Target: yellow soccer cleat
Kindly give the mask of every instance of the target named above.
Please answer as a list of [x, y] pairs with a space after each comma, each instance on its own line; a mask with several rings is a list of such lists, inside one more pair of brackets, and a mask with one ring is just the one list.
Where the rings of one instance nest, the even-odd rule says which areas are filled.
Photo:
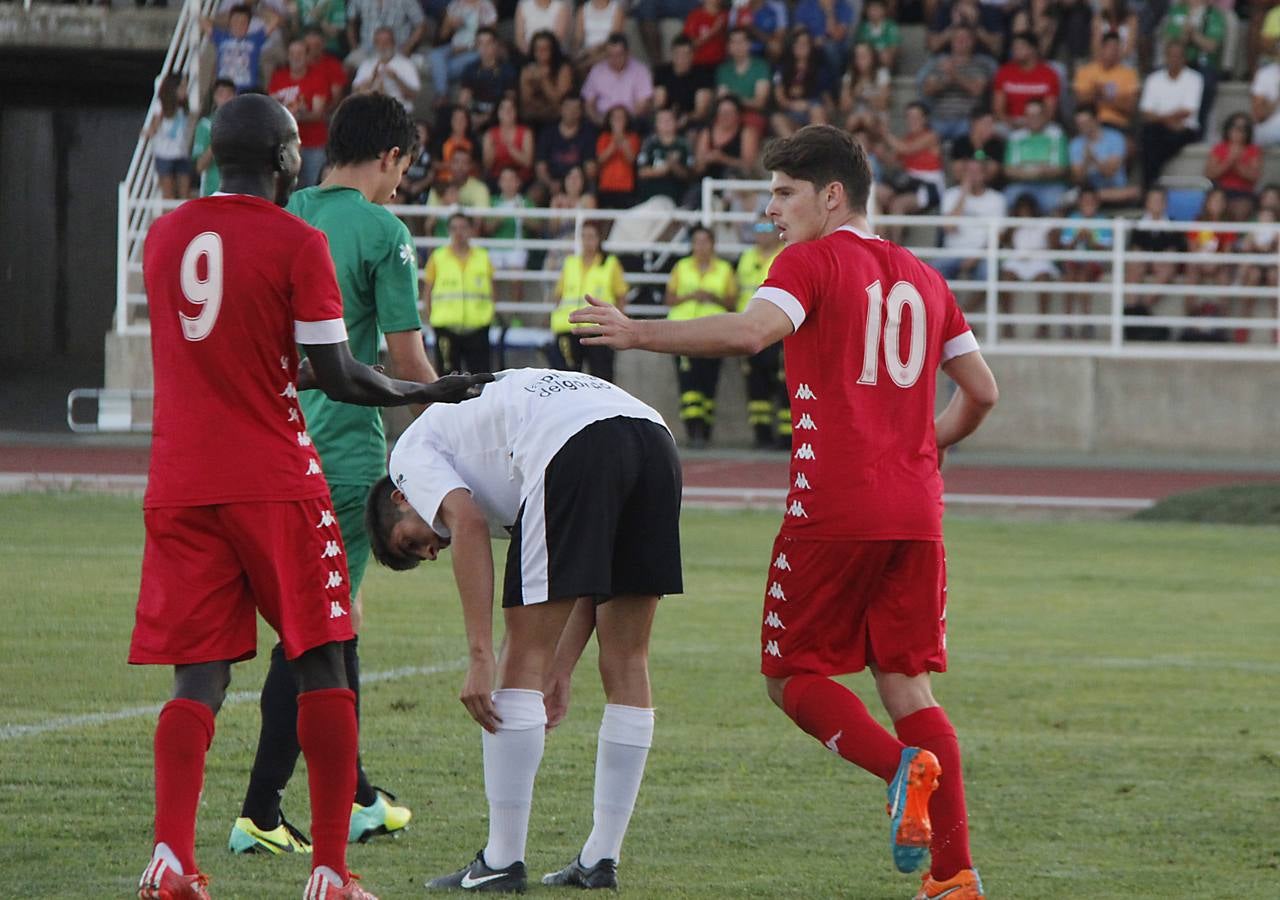
[[407, 807], [397, 806], [386, 801], [396, 799], [394, 795], [383, 789], [375, 787], [376, 801], [368, 806], [353, 805], [349, 831], [349, 843], [366, 842], [377, 835], [394, 833], [404, 829], [412, 817], [412, 813]]
[[229, 849], [237, 854], [262, 852], [277, 855], [289, 853], [299, 853], [308, 854], [312, 852], [312, 846], [306, 835], [281, 816], [281, 822], [276, 828], [269, 830], [261, 830], [249, 817], [240, 817], [234, 823], [229, 840]]

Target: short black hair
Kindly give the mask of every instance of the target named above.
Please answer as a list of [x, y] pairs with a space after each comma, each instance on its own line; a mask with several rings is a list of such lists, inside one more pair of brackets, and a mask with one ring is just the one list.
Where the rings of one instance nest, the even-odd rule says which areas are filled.
[[485, 25], [478, 28], [475, 34], [475, 40], [477, 40], [481, 34], [487, 34], [493, 38], [496, 42], [499, 40], [497, 32], [492, 26]]
[[220, 87], [230, 87], [234, 92], [238, 90], [235, 82], [227, 78], [217, 78], [212, 85], [212, 92], [216, 92]]
[[1074, 111], [1074, 115], [1085, 114], [1097, 118], [1098, 114], [1096, 107], [1092, 104], [1085, 103], [1077, 105]]
[[211, 147], [215, 161], [225, 182], [231, 176], [240, 174], [259, 177], [277, 170], [281, 147], [297, 133], [295, 121], [286, 109], [274, 99], [260, 94], [243, 94], [234, 98], [221, 107], [213, 121], [211, 133]]
[[625, 49], [629, 49], [629, 43], [627, 38], [623, 32], [614, 32], [609, 34], [606, 41], [606, 45], [611, 45], [620, 46]]
[[403, 156], [413, 157], [417, 152], [417, 134], [413, 121], [403, 104], [390, 96], [375, 93], [349, 95], [337, 108], [330, 123], [327, 150], [328, 163], [337, 166], [360, 163], [376, 159], [382, 154], [396, 147], [400, 148]]
[[228, 13], [228, 19], [238, 14], [242, 14], [252, 19], [252, 11], [248, 5], [242, 4], [238, 4], [238, 5], [231, 7]]
[[678, 46], [685, 46], [692, 47], [692, 40], [685, 34], [681, 33], [674, 38], [671, 45], [673, 49]]
[[390, 546], [391, 531], [404, 514], [397, 506], [391, 495], [398, 489], [389, 476], [383, 476], [370, 490], [365, 503], [365, 528], [370, 540], [372, 554], [379, 564], [397, 571], [405, 571], [419, 566], [421, 559], [400, 554]]
[[691, 246], [694, 238], [700, 233], [705, 233], [711, 240], [714, 245], [715, 241], [715, 234], [711, 228], [702, 224], [696, 224], [689, 230], [689, 238]]
[[861, 144], [848, 133], [831, 125], [806, 125], [789, 137], [774, 140], [764, 151], [762, 163], [766, 171], [777, 171], [795, 179], [808, 182], [820, 189], [834, 182], [840, 182], [844, 188], [847, 206], [856, 212], [865, 213], [871, 186], [871, 172], [866, 153]]

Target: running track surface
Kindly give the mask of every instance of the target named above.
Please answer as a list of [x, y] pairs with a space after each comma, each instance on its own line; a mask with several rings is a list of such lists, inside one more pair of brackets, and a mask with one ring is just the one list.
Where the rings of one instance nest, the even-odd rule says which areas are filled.
[[[1006, 466], [965, 464], [962, 458], [948, 465], [944, 475], [949, 503], [967, 504], [1136, 509], [1175, 493], [1220, 485], [1280, 481], [1280, 472], [1081, 468], [1018, 465]], [[0, 480], [14, 487], [82, 481], [110, 487], [139, 488], [146, 473], [149, 450], [144, 446], [115, 447], [67, 443], [44, 445], [0, 445]], [[781, 453], [755, 456], [738, 453], [722, 456], [703, 454], [687, 456], [684, 461], [686, 500], [704, 505], [781, 507], [788, 481], [788, 457]]]

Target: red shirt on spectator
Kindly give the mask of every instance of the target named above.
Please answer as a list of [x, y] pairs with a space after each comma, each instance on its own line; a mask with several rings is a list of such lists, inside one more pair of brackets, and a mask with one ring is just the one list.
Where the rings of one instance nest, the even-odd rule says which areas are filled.
[[1033, 99], [1043, 100], [1051, 95], [1056, 100], [1060, 95], [1060, 80], [1055, 68], [1043, 62], [1039, 62], [1028, 71], [1013, 62], [1007, 62], [998, 69], [993, 84], [994, 91], [1003, 93], [1006, 99], [1006, 115], [1011, 118], [1020, 118], [1024, 113], [1026, 104]]
[[308, 74], [315, 73], [329, 86], [331, 93], [339, 96], [346, 87], [349, 78], [348, 74], [341, 61], [336, 57], [326, 52], [321, 54], [318, 58], [310, 62]]
[[[685, 21], [683, 33], [695, 42], [693, 61], [694, 66], [717, 66], [726, 59], [727, 52], [728, 13], [722, 10], [711, 12], [703, 5], [689, 13]], [[713, 37], [698, 46], [697, 42], [714, 33]]]
[[[330, 84], [316, 68], [312, 67], [300, 78], [295, 78], [288, 66], [282, 66], [275, 71], [269, 83], [268, 93], [297, 116], [299, 109], [313, 110], [317, 97], [323, 106], [330, 102]], [[328, 126], [326, 117], [315, 121], [299, 121], [298, 126], [301, 145], [308, 148], [325, 146], [327, 142]]]
[[[1257, 179], [1249, 180], [1240, 174], [1240, 166], [1253, 164], [1261, 154], [1261, 148], [1255, 144], [1247, 144], [1244, 149], [1237, 163], [1225, 171], [1215, 180], [1214, 185], [1226, 191], [1252, 193], [1256, 190]], [[1225, 162], [1231, 151], [1231, 145], [1225, 140], [1215, 145], [1210, 152], [1211, 157], [1220, 162]]]
[[[616, 153], [600, 165], [597, 180], [598, 189], [602, 192], [617, 193], [629, 193], [634, 191], [636, 186], [636, 175], [634, 159], [640, 148], [639, 136], [633, 132], [627, 132], [626, 139], [631, 146], [632, 160], [626, 160], [621, 153]], [[614, 140], [612, 132], [605, 132], [598, 137], [596, 147], [597, 158], [601, 156]]]

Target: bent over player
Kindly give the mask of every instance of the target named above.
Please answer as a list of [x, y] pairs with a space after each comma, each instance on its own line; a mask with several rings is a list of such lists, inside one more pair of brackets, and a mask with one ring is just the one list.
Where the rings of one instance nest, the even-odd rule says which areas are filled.
[[175, 666], [173, 697], [160, 712], [154, 740], [156, 808], [153, 856], [138, 883], [141, 900], [179, 900], [209, 897], [194, 851], [196, 812], [216, 715], [230, 680], [230, 664], [256, 653], [255, 607], [279, 634], [299, 687], [296, 733], [308, 764], [315, 855], [306, 900], [372, 899], [347, 871], [345, 854], [356, 767], [357, 726], [353, 692], [347, 689], [341, 643], [352, 638], [346, 564], [329, 492], [298, 404], [300, 344], [306, 349], [318, 385], [333, 398], [370, 406], [462, 400], [477, 379], [461, 376], [426, 384], [393, 380], [353, 359], [346, 340], [339, 289], [323, 234], [282, 210], [298, 174], [300, 157], [297, 123], [281, 105], [264, 96], [243, 96], [223, 106], [213, 127], [212, 148], [227, 192], [191, 202], [153, 223], [143, 251], [155, 384], [154, 435], [144, 511], [146, 538], [130, 663]]
[[[450, 408], [429, 408], [401, 437], [390, 459], [390, 477], [376, 484], [369, 498], [368, 522], [375, 559], [395, 569], [409, 569], [449, 545], [472, 659], [460, 698], [482, 729], [484, 776], [490, 812], [487, 846], [462, 870], [429, 881], [427, 888], [523, 893], [527, 879], [524, 859], [534, 780], [542, 757], [546, 727], [554, 727], [568, 711], [570, 675], [593, 630], [597, 633], [600, 670], [606, 698], [597, 751], [593, 828], [578, 856], [563, 869], [543, 877], [544, 884], [616, 889], [620, 849], [638, 793], [655, 724], [647, 662], [650, 631], [660, 595], [682, 591], [679, 533], [681, 470], [673, 439], [658, 413], [615, 386], [592, 376], [541, 369], [504, 371], [479, 399]], [[506, 631], [501, 659], [495, 663], [492, 641], [493, 568], [490, 533], [511, 537], [501, 595]]]
[[[865, 213], [871, 177], [864, 151], [850, 135], [828, 126], [810, 126], [770, 146], [763, 159], [773, 178], [768, 212], [786, 246], [745, 311], [702, 322], [632, 321], [609, 306], [576, 311], [570, 319], [590, 326], [582, 342], [700, 356], [754, 353], [783, 338], [794, 431], [786, 514], [771, 555], [761, 636], [762, 668], [770, 698], [800, 726], [828, 748], [888, 782], [894, 862], [905, 873], [918, 868], [928, 847], [933, 857], [916, 900], [982, 898], [983, 889], [970, 857], [960, 753], [955, 731], [931, 692], [930, 673], [945, 671], [946, 577], [942, 533], [942, 452], [976, 429], [997, 400], [997, 386], [951, 293], [940, 276], [908, 251], [868, 233]], [[870, 669], [897, 736], [878, 724], [858, 697], [830, 676]], [[935, 373], [939, 366], [959, 387], [951, 402], [934, 421]]]

